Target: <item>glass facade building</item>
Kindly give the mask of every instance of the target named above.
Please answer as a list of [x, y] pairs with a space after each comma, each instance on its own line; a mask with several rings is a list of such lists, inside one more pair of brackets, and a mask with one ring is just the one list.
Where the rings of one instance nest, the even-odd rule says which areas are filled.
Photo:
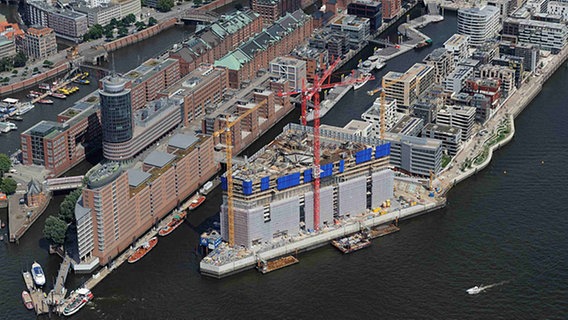
[[131, 89], [125, 88], [126, 82], [124, 79], [115, 76], [111, 76], [102, 80], [102, 90], [99, 90], [100, 98], [102, 131], [104, 143], [119, 143], [129, 141], [133, 135], [133, 125], [131, 101]]

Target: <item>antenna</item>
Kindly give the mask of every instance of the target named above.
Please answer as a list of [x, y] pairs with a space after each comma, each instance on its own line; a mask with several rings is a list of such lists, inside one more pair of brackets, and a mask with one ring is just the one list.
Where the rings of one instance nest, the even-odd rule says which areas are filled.
[[114, 54], [115, 53], [111, 53], [112, 66], [111, 73], [113, 76], [116, 75], [115, 65]]

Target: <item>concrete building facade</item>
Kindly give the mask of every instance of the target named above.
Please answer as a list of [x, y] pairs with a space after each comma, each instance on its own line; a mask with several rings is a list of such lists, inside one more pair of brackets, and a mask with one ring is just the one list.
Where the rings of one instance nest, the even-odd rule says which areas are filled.
[[445, 77], [453, 71], [455, 66], [453, 61], [453, 57], [451, 53], [444, 48], [437, 48], [432, 51], [426, 58], [424, 58], [423, 62], [433, 67], [434, 75], [434, 79], [435, 83], [441, 84]]
[[402, 1], [400, 0], [381, 0], [382, 6], [382, 15], [384, 20], [389, 21], [394, 18], [395, 18], [397, 14], [401, 11], [402, 7]]
[[443, 151], [452, 157], [456, 155], [459, 150], [460, 150], [462, 145], [461, 140], [462, 133], [460, 128], [430, 123], [423, 127], [422, 133], [422, 137], [440, 140], [442, 144]]
[[480, 8], [474, 7], [472, 8], [458, 9], [458, 33], [460, 34], [469, 36], [469, 44], [473, 46], [477, 46], [488, 40], [496, 37], [501, 29], [501, 26], [499, 22], [500, 15], [500, 11], [498, 8], [491, 6], [484, 6]]
[[424, 138], [392, 133], [385, 133], [385, 140], [389, 142], [391, 146], [390, 164], [398, 170], [415, 175], [428, 176], [432, 173], [436, 175], [441, 171], [442, 151], [442, 142], [436, 139]]
[[45, 27], [39, 27], [37, 28], [31, 27], [28, 28], [24, 42], [27, 55], [36, 59], [44, 59], [56, 53], [57, 53], [57, 48], [56, 37], [53, 29]]
[[434, 83], [434, 69], [432, 66], [420, 63], [416, 63], [404, 73], [389, 71], [382, 79], [382, 87], [386, 98], [392, 100], [397, 100], [398, 111], [405, 112], [412, 104], [428, 87]]
[[476, 110], [474, 107], [464, 106], [445, 106], [438, 110], [436, 124], [449, 126], [454, 127], [461, 129], [461, 141], [467, 141], [471, 137], [476, 114]]
[[305, 61], [289, 57], [278, 57], [273, 60], [270, 63], [269, 71], [274, 74], [289, 81], [290, 88], [294, 90], [300, 90], [302, 87], [302, 80], [307, 87], [306, 78], [306, 63]]

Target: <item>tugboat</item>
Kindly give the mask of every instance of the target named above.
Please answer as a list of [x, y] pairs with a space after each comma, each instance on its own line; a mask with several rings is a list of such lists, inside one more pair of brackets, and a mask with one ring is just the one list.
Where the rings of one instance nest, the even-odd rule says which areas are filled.
[[128, 260], [129, 263], [134, 263], [141, 259], [143, 257], [150, 251], [155, 247], [158, 241], [157, 237], [152, 237], [149, 241], [144, 243], [137, 248], [134, 254], [129, 257]]
[[33, 302], [29, 293], [25, 290], [21, 294], [23, 302], [25, 306], [28, 310], [32, 310], [34, 307]]
[[79, 311], [85, 304], [93, 298], [93, 294], [88, 289], [84, 288], [80, 288], [70, 295], [71, 297], [75, 296], [63, 310], [63, 315], [68, 316], [72, 315]]
[[43, 286], [45, 283], [45, 276], [42, 268], [40, 264], [36, 262], [35, 261], [32, 265], [32, 269], [31, 271], [33, 278], [34, 282], [39, 286]]
[[183, 211], [182, 213], [174, 215], [174, 216], [170, 222], [158, 232], [159, 236], [167, 236], [183, 223], [184, 220], [187, 214]]

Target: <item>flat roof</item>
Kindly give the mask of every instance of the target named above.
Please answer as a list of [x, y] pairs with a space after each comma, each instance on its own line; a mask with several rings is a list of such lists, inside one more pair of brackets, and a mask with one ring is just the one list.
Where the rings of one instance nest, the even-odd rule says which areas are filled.
[[170, 154], [165, 152], [157, 151], [153, 151], [145, 158], [144, 163], [153, 166], [161, 168], [168, 164], [170, 162], [174, 159], [175, 159], [175, 155]]
[[175, 147], [180, 149], [184, 149], [184, 150], [188, 148], [192, 145], [199, 140], [194, 134], [188, 133], [190, 134], [177, 134], [172, 137], [169, 141], [169, 146]]
[[151, 174], [137, 169], [128, 169], [127, 172], [129, 185], [132, 187], [137, 187], [149, 178], [151, 177]]

